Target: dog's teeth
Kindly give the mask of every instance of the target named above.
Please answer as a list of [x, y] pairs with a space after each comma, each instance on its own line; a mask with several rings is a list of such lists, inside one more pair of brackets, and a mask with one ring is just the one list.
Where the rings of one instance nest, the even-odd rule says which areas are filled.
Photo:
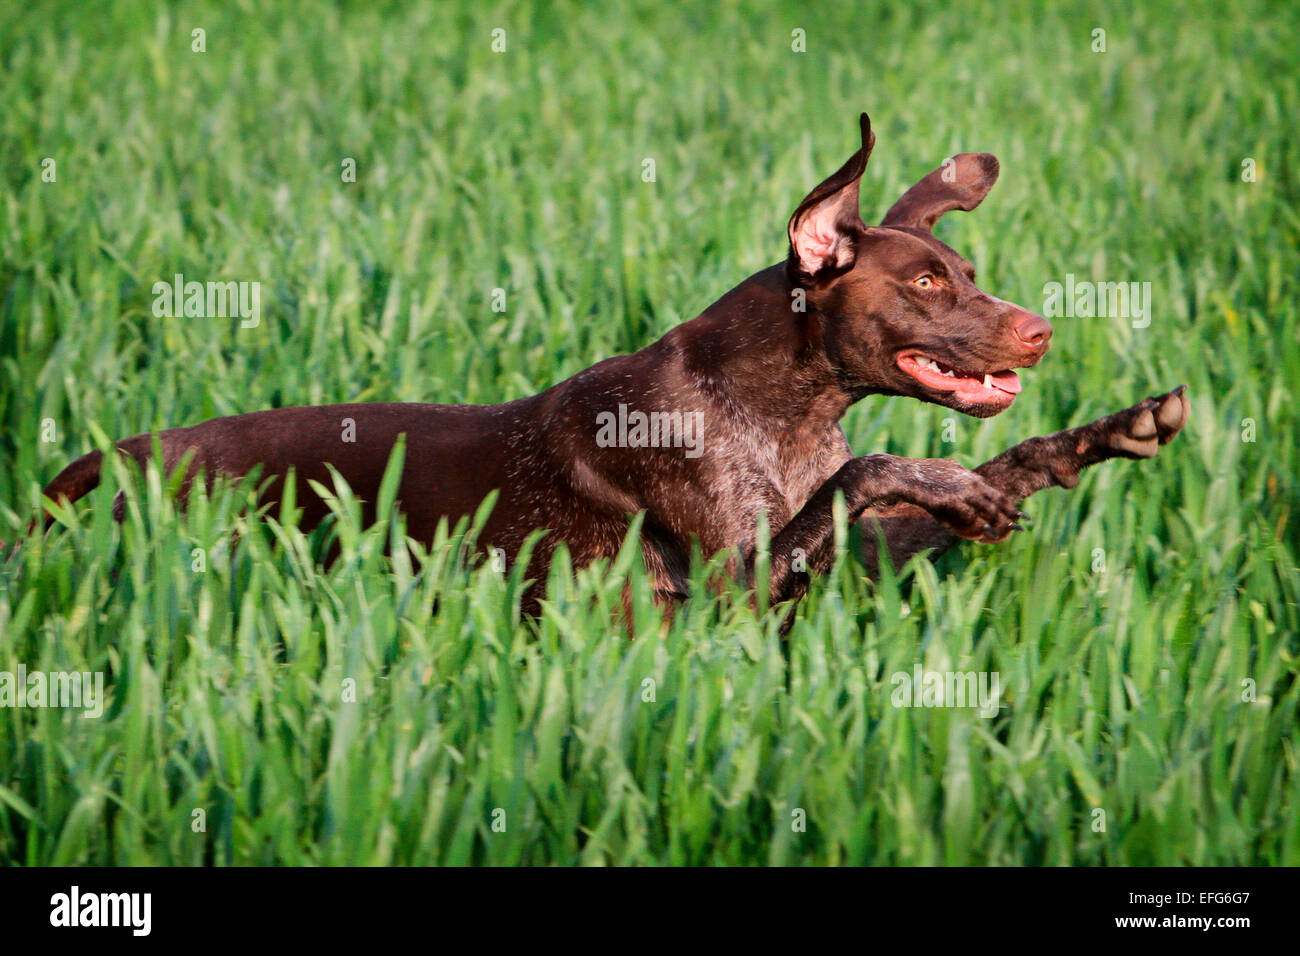
[[992, 381], [992, 377], [990, 373], [986, 373], [985, 377], [984, 375], [983, 386], [987, 389], [991, 389], [993, 386]]

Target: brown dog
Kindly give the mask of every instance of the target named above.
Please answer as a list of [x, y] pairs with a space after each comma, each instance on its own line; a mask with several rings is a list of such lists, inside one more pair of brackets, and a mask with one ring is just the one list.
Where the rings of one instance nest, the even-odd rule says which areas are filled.
[[[998, 162], [989, 154], [959, 154], [912, 187], [874, 228], [859, 218], [859, 182], [875, 141], [866, 114], [861, 115], [862, 149], [800, 204], [788, 224], [788, 259], [745, 280], [698, 316], [636, 354], [608, 359], [535, 396], [493, 406], [376, 403], [278, 409], [224, 418], [159, 433], [165, 467], [170, 470], [193, 452], [186, 487], [195, 474], [242, 476], [258, 464], [273, 480], [265, 496], [276, 501], [291, 470], [308, 529], [328, 513], [304, 479], [330, 482], [326, 464], [336, 467], [359, 497], [373, 503], [393, 444], [404, 433], [407, 444], [399, 497], [412, 537], [431, 540], [439, 521], [472, 514], [492, 489], [500, 496], [479, 540], [513, 558], [531, 530], [549, 529], [527, 569], [539, 581], [558, 542], [565, 542], [577, 567], [617, 553], [633, 513], [644, 512], [643, 552], [661, 598], [684, 596], [692, 541], [707, 555], [733, 548], [741, 569], [752, 570], [759, 517], [765, 514], [771, 534], [769, 595], [774, 602], [801, 596], [810, 571], [825, 570], [831, 559], [834, 496], [843, 494], [850, 519], [879, 520], [893, 560], [949, 545], [958, 537], [998, 542], [1017, 528], [1023, 498], [1050, 485], [1073, 486], [1085, 466], [1114, 457], [1148, 458], [1183, 427], [1189, 406], [1181, 388], [1079, 428], [1025, 441], [972, 472], [949, 460], [853, 455], [838, 422], [852, 404], [870, 394], [905, 395], [984, 418], [1009, 408], [1021, 387], [1014, 369], [1036, 364], [1047, 350], [1052, 330], [1042, 317], [977, 289], [972, 265], [930, 233], [947, 210], [976, 208], [997, 178]], [[50, 499], [79, 499], [99, 482], [102, 455], [96, 451], [67, 466], [44, 491]], [[151, 453], [152, 437], [145, 433], [118, 443], [119, 450], [142, 463]]]

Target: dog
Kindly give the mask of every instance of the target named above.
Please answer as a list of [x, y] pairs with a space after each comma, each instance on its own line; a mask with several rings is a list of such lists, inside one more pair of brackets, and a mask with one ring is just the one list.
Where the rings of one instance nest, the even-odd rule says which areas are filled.
[[[972, 471], [945, 459], [909, 459], [883, 454], [853, 455], [839, 422], [850, 407], [868, 395], [907, 396], [983, 419], [1008, 409], [1022, 389], [1016, 370], [1036, 365], [1048, 350], [1053, 328], [1040, 315], [979, 290], [973, 265], [931, 233], [945, 212], [977, 208], [997, 179], [1000, 164], [990, 153], [958, 154], [911, 187], [872, 228], [859, 215], [859, 184], [876, 140], [866, 113], [860, 117], [861, 146], [841, 168], [807, 195], [788, 221], [786, 259], [746, 279], [703, 311], [637, 353], [607, 359], [536, 395], [494, 406], [376, 403], [284, 408], [221, 418], [157, 434], [167, 471], [187, 462], [180, 493], [182, 503], [197, 475], [240, 478], [258, 466], [268, 483], [261, 500], [276, 503], [292, 479], [306, 530], [329, 514], [307, 481], [329, 484], [332, 465], [367, 504], [370, 521], [390, 452], [401, 435], [407, 445], [397, 498], [412, 538], [431, 542], [440, 521], [473, 515], [490, 491], [499, 494], [478, 541], [512, 561], [535, 528], [548, 531], [530, 555], [524, 611], [536, 613], [547, 566], [561, 541], [576, 568], [618, 554], [633, 515], [642, 514], [641, 546], [657, 597], [666, 606], [687, 595], [691, 550], [731, 553], [729, 568], [755, 586], [761, 518], [770, 530], [767, 591], [770, 602], [796, 601], [833, 558], [834, 500], [842, 495], [849, 519], [883, 538], [890, 561], [898, 565], [923, 550], [937, 555], [959, 538], [998, 543], [1022, 527], [1022, 501], [1037, 490], [1077, 484], [1082, 469], [1110, 458], [1150, 458], [1185, 425], [1190, 407], [1183, 386], [1086, 425], [1022, 442]], [[68, 465], [43, 492], [52, 501], [75, 501], [97, 485], [104, 461], [97, 450]], [[117, 443], [117, 450], [142, 464], [152, 455], [154, 436], [144, 433]], [[868, 546], [863, 557], [869, 571], [876, 572], [879, 551]]]

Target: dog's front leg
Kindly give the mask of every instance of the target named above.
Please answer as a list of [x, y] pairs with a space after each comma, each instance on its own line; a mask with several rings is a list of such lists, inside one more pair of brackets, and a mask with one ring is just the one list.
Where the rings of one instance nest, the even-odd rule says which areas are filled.
[[856, 521], [869, 507], [888, 507], [896, 503], [910, 504], [933, 516], [940, 527], [951, 528], [958, 537], [999, 541], [1017, 527], [1016, 520], [1022, 516], [1012, 499], [983, 478], [953, 461], [941, 459], [909, 459], [886, 455], [871, 455], [850, 460], [830, 477], [770, 542], [769, 598], [774, 603], [800, 598], [807, 590], [809, 573], [826, 571], [833, 560], [834, 517], [833, 508], [836, 495], [842, 493], [850, 521]]
[[[1044, 436], [1028, 439], [976, 468], [975, 472], [1018, 504], [1034, 492], [1056, 486], [1071, 488], [1078, 484], [1080, 472], [1086, 467], [1113, 458], [1148, 459], [1178, 434], [1188, 418], [1189, 405], [1184, 385], [1168, 393], [1152, 397], [1122, 411], [1104, 417], [1086, 425]], [[935, 558], [958, 540], [951, 529], [915, 505], [900, 503], [864, 513], [860, 526], [865, 536], [864, 563], [873, 578], [878, 570], [878, 533], [883, 532], [892, 566], [899, 569], [911, 556], [928, 549]]]

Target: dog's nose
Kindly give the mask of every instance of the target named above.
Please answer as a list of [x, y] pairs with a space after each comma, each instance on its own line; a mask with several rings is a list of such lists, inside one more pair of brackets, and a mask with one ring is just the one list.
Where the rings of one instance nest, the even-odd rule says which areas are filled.
[[1051, 324], [1041, 316], [1021, 309], [1012, 319], [1013, 328], [1017, 337], [1025, 344], [1035, 349], [1045, 350], [1052, 335], [1053, 330]]

